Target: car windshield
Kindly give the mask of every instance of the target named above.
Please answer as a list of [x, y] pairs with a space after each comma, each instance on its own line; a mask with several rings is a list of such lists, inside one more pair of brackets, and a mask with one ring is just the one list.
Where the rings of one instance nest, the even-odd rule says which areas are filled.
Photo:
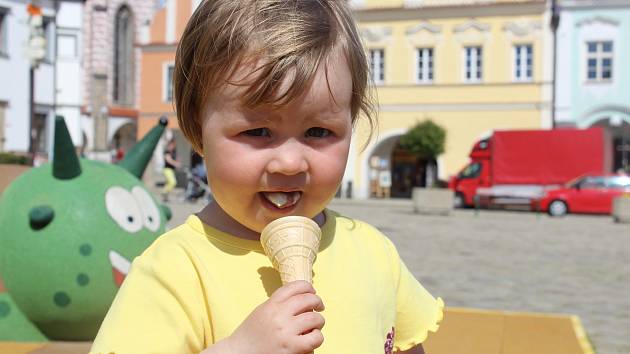
[[460, 172], [459, 177], [460, 178], [473, 178], [478, 177], [481, 171], [481, 164], [479, 163], [474, 163], [470, 164]]
[[569, 188], [573, 188], [577, 185], [585, 178], [584, 176], [580, 176], [580, 177], [575, 178], [566, 183], [566, 187]]

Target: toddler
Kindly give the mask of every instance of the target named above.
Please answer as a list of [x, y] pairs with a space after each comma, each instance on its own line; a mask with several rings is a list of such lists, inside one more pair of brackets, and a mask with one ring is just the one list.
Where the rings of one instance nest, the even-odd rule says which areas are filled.
[[[368, 89], [368, 64], [347, 0], [204, 0], [192, 15], [177, 49], [174, 78], [174, 94], [179, 126], [196, 151], [203, 156], [214, 201], [183, 224], [158, 238], [142, 255], [136, 258], [102, 325], [91, 352], [95, 353], [138, 354], [146, 353], [287, 354], [311, 353], [342, 354], [424, 353], [421, 345], [430, 331], [436, 331], [442, 316], [442, 301], [431, 296], [408, 271], [390, 240], [366, 223], [343, 216], [326, 208], [340, 185], [348, 157], [353, 128], [361, 116], [373, 125]], [[300, 215], [313, 219], [323, 229], [320, 250], [313, 272], [313, 286], [300, 280], [282, 286], [278, 272], [273, 269], [259, 242], [259, 233], [269, 222], [286, 215]]]

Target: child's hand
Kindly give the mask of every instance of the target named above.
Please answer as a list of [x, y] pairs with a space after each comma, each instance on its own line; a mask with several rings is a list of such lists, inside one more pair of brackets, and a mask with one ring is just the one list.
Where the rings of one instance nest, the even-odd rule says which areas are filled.
[[296, 281], [287, 284], [275, 291], [269, 299], [257, 307], [243, 322], [227, 340], [231, 349], [232, 354], [302, 354], [312, 352], [322, 344], [323, 338], [321, 331], [325, 321], [322, 315], [314, 311], [321, 311], [325, 308], [320, 297], [316, 295], [312, 285], [304, 281]]

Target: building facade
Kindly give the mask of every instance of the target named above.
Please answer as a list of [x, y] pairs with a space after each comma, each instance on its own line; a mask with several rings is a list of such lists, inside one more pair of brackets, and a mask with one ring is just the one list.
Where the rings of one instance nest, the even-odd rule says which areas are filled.
[[614, 159], [614, 169], [630, 172], [630, 102], [627, 97], [630, 90], [630, 71], [623, 63], [630, 61], [630, 44], [627, 39], [630, 32], [630, 2], [619, 0], [565, 0], [560, 3], [560, 24], [558, 30], [556, 104], [556, 120], [559, 126], [573, 126], [583, 128], [594, 126], [603, 126], [612, 134], [612, 147]]
[[[107, 1], [91, 0], [47, 0], [37, 2], [43, 12], [46, 43], [46, 57], [35, 71], [34, 80], [35, 113], [32, 125], [38, 153], [43, 159], [48, 158], [51, 151], [54, 115], [63, 115], [75, 146], [88, 157], [110, 161], [113, 150], [119, 148], [125, 150], [131, 147], [136, 140], [136, 121], [138, 114], [138, 95], [140, 71], [138, 43], [142, 41], [156, 5], [156, 0]], [[1, 0], [0, 5], [0, 92], [0, 150], [26, 154], [29, 149], [30, 110], [29, 95], [29, 60], [26, 56], [26, 46], [29, 36], [27, 1]]]
[[137, 134], [137, 122], [140, 98], [141, 56], [140, 44], [146, 41], [151, 20], [156, 9], [162, 4], [156, 0], [86, 0], [83, 12], [83, 73], [82, 78], [83, 92], [82, 121], [82, 135], [81, 144], [89, 157], [105, 160], [109, 160], [113, 150], [127, 151], [135, 142]]
[[195, 163], [192, 149], [179, 129], [173, 105], [172, 77], [177, 44], [191, 15], [201, 1], [197, 0], [165, 0], [164, 6], [156, 11], [144, 42], [140, 47], [142, 52], [141, 69], [143, 74], [140, 79], [140, 88], [138, 128], [138, 136], [142, 136], [154, 126], [162, 115], [168, 117], [169, 123], [169, 129], [156, 149], [153, 161], [153, 173], [147, 173], [144, 178], [155, 179], [159, 175], [163, 161], [162, 151], [166, 140], [173, 138], [177, 143], [178, 160], [186, 167], [190, 167]]
[[413, 186], [427, 186], [426, 171], [431, 161], [420, 161], [398, 147], [399, 138], [416, 123], [429, 119], [443, 127], [447, 133], [445, 152], [437, 158], [438, 177], [443, 180], [456, 173], [466, 164], [472, 144], [497, 129], [538, 129], [551, 127], [550, 111], [552, 66], [548, 5], [546, 1], [497, 0], [493, 1], [453, 0], [394, 1], [361, 0], [353, 1], [372, 71], [372, 76], [378, 96], [380, 129], [378, 134], [362, 152], [360, 148], [361, 139], [357, 139], [345, 178], [347, 182], [353, 181], [354, 194], [361, 197], [378, 196], [409, 197]]
[[[30, 33], [29, 22], [29, 15], [26, 1], [0, 0], [0, 152], [13, 152], [26, 154], [30, 147], [31, 114], [30, 99], [31, 66], [26, 49]], [[40, 153], [47, 153], [51, 135], [50, 125], [53, 117], [54, 67], [54, 20], [57, 10], [53, 1], [45, 1], [40, 3], [43, 19], [44, 38], [46, 38], [45, 57], [33, 73], [34, 115], [32, 130], [37, 142], [36, 150]]]

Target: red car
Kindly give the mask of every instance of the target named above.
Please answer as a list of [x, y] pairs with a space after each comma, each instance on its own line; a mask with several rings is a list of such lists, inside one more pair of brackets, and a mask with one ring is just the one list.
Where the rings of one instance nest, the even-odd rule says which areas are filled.
[[630, 176], [626, 175], [586, 175], [575, 179], [567, 184], [563, 187], [546, 191], [542, 198], [534, 202], [532, 206], [534, 210], [540, 208], [539, 210], [548, 212], [550, 216], [561, 216], [572, 213], [610, 214], [612, 210], [612, 204], [613, 198], [626, 193], [630, 194]]

